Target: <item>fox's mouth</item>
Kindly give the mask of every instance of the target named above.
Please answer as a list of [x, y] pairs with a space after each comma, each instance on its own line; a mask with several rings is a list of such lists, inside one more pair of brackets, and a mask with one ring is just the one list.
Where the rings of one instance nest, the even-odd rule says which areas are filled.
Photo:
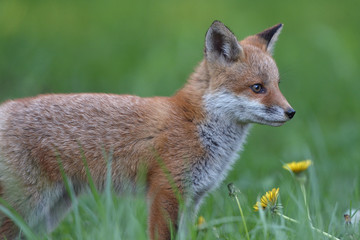
[[268, 124], [266, 125], [277, 126], [281, 126], [287, 122], [288, 121], [274, 121], [276, 122], [271, 122]]
[[278, 120], [274, 120], [266, 119], [260, 116], [256, 116], [257, 119], [254, 122], [265, 125], [274, 126], [280, 126], [286, 123], [289, 119]]
[[262, 122], [259, 123], [261, 124], [273, 126], [281, 126], [287, 122], [288, 121], [266, 121], [266, 120]]

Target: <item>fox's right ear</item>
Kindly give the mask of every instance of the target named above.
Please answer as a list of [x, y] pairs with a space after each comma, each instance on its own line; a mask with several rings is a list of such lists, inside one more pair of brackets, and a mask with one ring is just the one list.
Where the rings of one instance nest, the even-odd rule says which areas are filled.
[[205, 43], [205, 56], [207, 60], [212, 61], [217, 60], [220, 58], [224, 59], [227, 62], [232, 62], [238, 60], [243, 54], [243, 50], [234, 34], [220, 21], [214, 21], [208, 30], [206, 34]]

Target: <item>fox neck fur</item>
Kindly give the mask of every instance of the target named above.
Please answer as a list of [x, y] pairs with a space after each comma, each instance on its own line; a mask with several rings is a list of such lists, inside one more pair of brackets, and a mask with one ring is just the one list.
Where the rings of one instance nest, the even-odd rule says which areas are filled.
[[238, 157], [238, 153], [242, 148], [251, 125], [248, 123], [241, 123], [230, 117], [224, 110], [223, 106], [217, 106], [217, 101], [216, 96], [222, 92], [212, 93], [209, 89], [210, 82], [207, 64], [204, 59], [189, 79], [187, 85], [175, 95], [175, 98], [183, 98], [182, 102], [192, 105], [182, 109], [197, 109], [192, 117], [196, 126], [196, 134], [201, 144], [200, 146], [204, 151], [204, 155], [190, 164], [192, 171], [191, 177], [192, 181], [192, 185], [191, 189], [195, 197], [200, 199], [204, 194], [218, 186], [224, 179], [228, 171], [234, 162]]

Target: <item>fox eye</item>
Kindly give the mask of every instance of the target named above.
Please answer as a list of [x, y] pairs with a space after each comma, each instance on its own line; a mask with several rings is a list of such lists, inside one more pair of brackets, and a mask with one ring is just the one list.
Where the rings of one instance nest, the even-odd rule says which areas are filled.
[[255, 84], [251, 86], [252, 91], [256, 93], [265, 93], [265, 89], [266, 90], [262, 85], [263, 84]]

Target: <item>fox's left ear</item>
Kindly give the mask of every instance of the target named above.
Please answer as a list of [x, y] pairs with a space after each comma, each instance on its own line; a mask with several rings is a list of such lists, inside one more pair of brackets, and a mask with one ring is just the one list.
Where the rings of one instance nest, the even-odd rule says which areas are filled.
[[240, 58], [243, 54], [243, 50], [234, 34], [220, 21], [214, 21], [208, 30], [206, 34], [205, 41], [205, 56], [208, 61], [218, 61], [223, 62], [224, 59], [228, 63], [234, 62]]
[[284, 25], [280, 23], [261, 32], [255, 35], [249, 37], [244, 40], [250, 43], [259, 47], [265, 51], [271, 53], [269, 54], [273, 54], [274, 47], [280, 33]]

